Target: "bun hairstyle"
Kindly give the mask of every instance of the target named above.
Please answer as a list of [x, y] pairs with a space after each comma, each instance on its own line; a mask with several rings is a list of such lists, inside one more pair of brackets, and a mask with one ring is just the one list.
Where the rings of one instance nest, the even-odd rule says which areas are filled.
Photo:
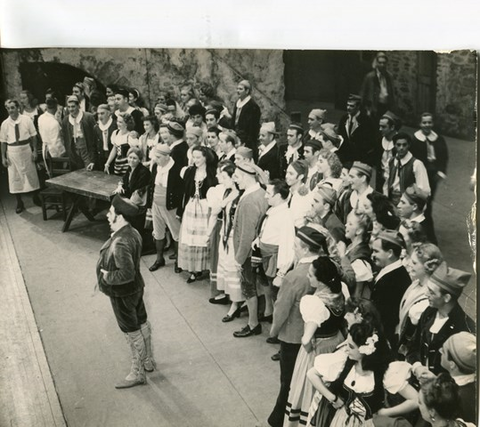
[[340, 293], [342, 290], [340, 276], [337, 265], [328, 257], [326, 256], [321, 256], [312, 262], [315, 273], [315, 278], [320, 282], [326, 285], [330, 289], [332, 293]]
[[434, 272], [443, 261], [443, 256], [440, 250], [436, 245], [429, 243], [423, 243], [414, 248], [414, 252], [417, 256], [419, 260], [423, 265], [426, 272], [430, 277]]
[[380, 314], [377, 309], [373, 302], [365, 298], [358, 297], [352, 296], [346, 302], [345, 309], [347, 313], [353, 313], [361, 315], [362, 321], [366, 323], [370, 323], [376, 331], [379, 336], [383, 336], [383, 323], [382, 325]]
[[448, 373], [441, 373], [438, 377], [425, 381], [421, 387], [421, 392], [423, 395], [425, 404], [428, 409], [433, 409], [437, 412], [439, 416], [446, 420], [452, 420], [456, 419], [461, 402], [458, 391], [458, 386], [453, 379]]
[[349, 330], [349, 333], [353, 341], [358, 347], [366, 345], [369, 338], [376, 334], [378, 339], [375, 343], [375, 350], [370, 354], [365, 354], [361, 361], [363, 370], [372, 371], [379, 375], [383, 376], [387, 369], [389, 364], [392, 360], [392, 356], [387, 341], [382, 335], [378, 333], [373, 324], [369, 322], [363, 321], [361, 323], [357, 323], [352, 325]]

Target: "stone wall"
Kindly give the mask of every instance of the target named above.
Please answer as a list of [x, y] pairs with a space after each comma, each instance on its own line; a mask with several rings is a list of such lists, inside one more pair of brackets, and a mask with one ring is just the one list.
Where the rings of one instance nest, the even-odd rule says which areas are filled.
[[475, 135], [475, 109], [476, 99], [477, 55], [476, 51], [461, 50], [463, 51], [454, 51], [447, 53], [439, 53], [437, 56], [437, 88], [436, 105], [437, 123], [441, 132], [448, 135], [458, 136], [462, 138], [474, 139]]
[[418, 121], [416, 118], [415, 103], [417, 96], [417, 53], [414, 51], [393, 51], [388, 53], [388, 70], [393, 75], [396, 103], [396, 112], [402, 119], [405, 124], [412, 124]]
[[284, 74], [283, 54], [282, 50], [232, 50], [176, 49], [105, 49], [97, 48], [75, 49], [62, 49], [51, 48], [43, 49], [9, 50], [2, 51], [2, 58], [5, 69], [4, 83], [6, 95], [13, 96], [21, 90], [22, 86], [19, 68], [21, 62], [51, 62], [67, 64], [83, 70], [105, 85], [113, 83], [123, 86], [137, 88], [143, 95], [148, 105], [152, 105], [160, 91], [169, 90], [178, 95], [181, 87], [184, 83], [192, 83], [196, 85], [206, 82], [212, 84], [217, 91], [217, 95], [226, 101], [229, 108], [233, 107], [236, 96], [236, 84], [243, 79], [249, 79], [253, 85], [253, 95], [262, 109], [262, 120], [275, 120], [281, 129], [285, 127], [286, 120], [284, 94]]

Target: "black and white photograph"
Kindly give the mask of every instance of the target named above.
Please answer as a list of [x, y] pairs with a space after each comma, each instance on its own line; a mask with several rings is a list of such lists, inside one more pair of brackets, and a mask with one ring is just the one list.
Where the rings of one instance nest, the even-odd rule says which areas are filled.
[[0, 286], [0, 427], [166, 427], [170, 426], [249, 427], [470, 427], [478, 425], [477, 357], [476, 238], [478, 50], [467, 43], [455, 49], [383, 48], [380, 42], [360, 48], [256, 48], [247, 46], [161, 47], [161, 40], [144, 47], [103, 46], [100, 37], [95, 47], [11, 43], [0, 45]]

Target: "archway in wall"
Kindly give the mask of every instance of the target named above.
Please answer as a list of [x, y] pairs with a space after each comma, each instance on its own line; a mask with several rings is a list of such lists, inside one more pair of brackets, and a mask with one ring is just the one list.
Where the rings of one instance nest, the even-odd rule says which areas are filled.
[[32, 92], [35, 97], [39, 102], [43, 102], [45, 98], [45, 93], [48, 88], [52, 88], [56, 91], [59, 102], [63, 105], [66, 105], [65, 101], [67, 96], [71, 94], [73, 85], [77, 82], [83, 81], [84, 77], [90, 77], [94, 79], [100, 92], [105, 93], [105, 86], [93, 76], [83, 70], [67, 64], [52, 62], [25, 62], [20, 64], [20, 70], [22, 81], [22, 87]]

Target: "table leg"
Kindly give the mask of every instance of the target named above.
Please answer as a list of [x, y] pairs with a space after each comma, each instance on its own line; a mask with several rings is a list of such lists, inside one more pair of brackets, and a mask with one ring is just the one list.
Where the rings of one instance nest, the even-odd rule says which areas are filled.
[[62, 233], [68, 231], [71, 223], [78, 209], [79, 197], [77, 196], [72, 195], [72, 205], [68, 213], [68, 215], [62, 229]]

